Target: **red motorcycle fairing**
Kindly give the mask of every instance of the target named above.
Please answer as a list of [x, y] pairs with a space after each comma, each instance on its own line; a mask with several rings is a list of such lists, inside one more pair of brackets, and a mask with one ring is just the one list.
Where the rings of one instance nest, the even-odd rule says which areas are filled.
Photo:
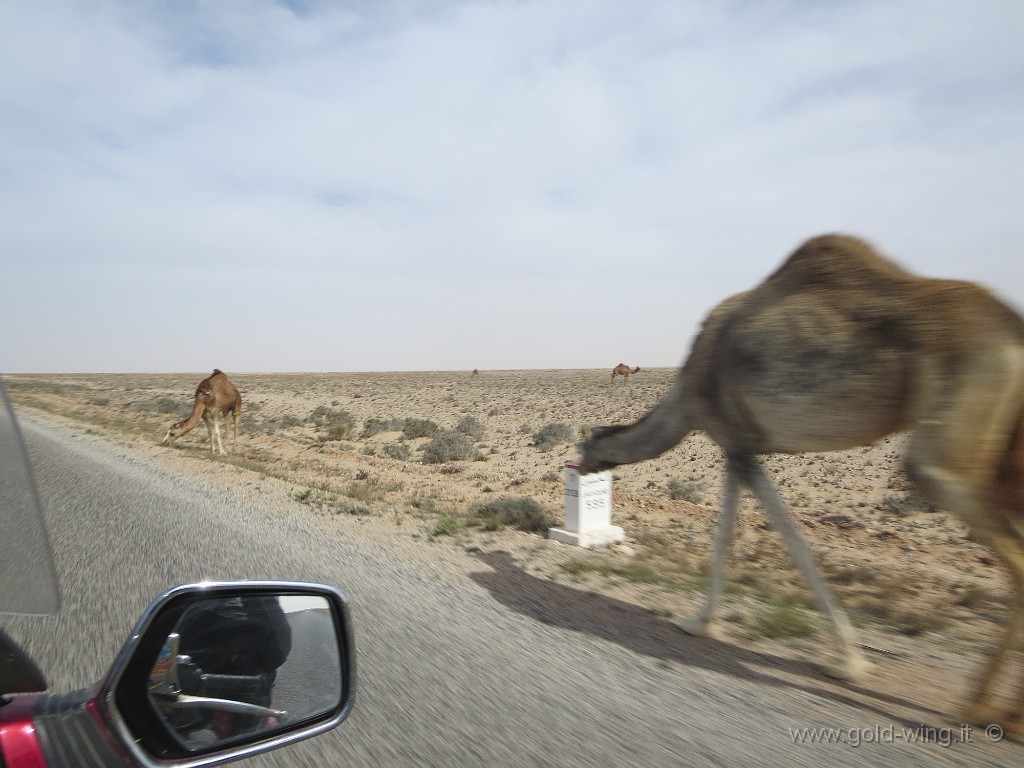
[[19, 697], [0, 708], [0, 764], [12, 768], [47, 768], [46, 764], [33, 722], [33, 714], [36, 697]]
[[63, 766], [72, 766], [84, 768], [126, 767], [134, 765], [125, 753], [116, 747], [115, 740], [101, 719], [95, 703], [98, 686], [65, 694], [19, 697], [0, 710], [0, 753], [9, 768], [59, 768]]
[[102, 720], [95, 702], [99, 689], [98, 685], [93, 687], [65, 694], [43, 695], [37, 697], [33, 714], [37, 737], [48, 767], [61, 766], [74, 766], [84, 768], [101, 768], [105, 766], [130, 766], [134, 764], [125, 753], [116, 748], [113, 736]]

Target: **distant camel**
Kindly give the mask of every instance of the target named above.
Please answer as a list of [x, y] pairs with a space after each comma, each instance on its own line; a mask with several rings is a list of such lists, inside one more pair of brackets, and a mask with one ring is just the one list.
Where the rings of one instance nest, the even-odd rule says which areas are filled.
[[611, 379], [613, 383], [616, 376], [621, 375], [624, 381], [628, 381], [628, 376], [631, 374], [635, 374], [641, 370], [639, 366], [632, 369], [626, 364], [620, 363], [611, 370]]
[[852, 679], [868, 665], [857, 646], [855, 631], [827, 590], [806, 543], [756, 456], [766, 454], [835, 451], [868, 444], [896, 431], [913, 430], [905, 459], [907, 472], [927, 500], [960, 516], [976, 540], [987, 545], [1008, 567], [1013, 593], [1006, 630], [977, 679], [965, 716], [973, 723], [1001, 723], [1013, 734], [1024, 736], [1024, 685], [1005, 712], [991, 702], [991, 684], [1005, 668], [1006, 657], [1024, 637], [1024, 319], [988, 291], [970, 282], [917, 277], [877, 254], [869, 245], [853, 238], [831, 235], [810, 239], [764, 282], [719, 304], [706, 319], [673, 386], [663, 400], [634, 424], [597, 428], [581, 446], [580, 472], [587, 473], [652, 458], [672, 448], [694, 429], [702, 429], [722, 447], [727, 458], [724, 497], [714, 541], [709, 594], [695, 618], [679, 626], [698, 636], [710, 631], [742, 485], [753, 490], [839, 635], [842, 658], [831, 674]]
[[222, 371], [214, 369], [213, 374], [198, 385], [196, 390], [193, 411], [187, 419], [171, 425], [161, 444], [169, 443], [194, 428], [201, 418], [205, 423], [209, 433], [211, 452], [225, 454], [221, 439], [218, 421], [218, 416], [232, 414], [234, 424], [232, 450], [235, 448], [242, 402], [240, 392]]
[[471, 372], [471, 377], [479, 377], [480, 373], [479, 369], [473, 369], [472, 374]]

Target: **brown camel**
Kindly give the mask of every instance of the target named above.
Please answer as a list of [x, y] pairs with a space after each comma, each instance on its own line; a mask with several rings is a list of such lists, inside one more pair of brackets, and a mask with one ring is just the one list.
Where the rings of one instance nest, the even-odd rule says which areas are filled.
[[613, 383], [616, 376], [621, 375], [624, 381], [628, 381], [629, 374], [637, 373], [642, 369], [638, 366], [632, 369], [627, 365], [623, 363], [620, 363], [611, 370], [611, 379]]
[[971, 723], [1002, 723], [1013, 733], [1024, 734], [1024, 680], [1007, 712], [991, 704], [991, 685], [1024, 635], [1024, 319], [986, 290], [969, 282], [923, 278], [908, 273], [860, 240], [832, 234], [807, 241], [766, 281], [721, 303], [708, 315], [669, 393], [635, 424], [598, 428], [581, 444], [581, 472], [591, 472], [652, 458], [677, 445], [691, 430], [702, 429], [724, 449], [727, 461], [723, 502], [714, 543], [709, 594], [695, 618], [680, 625], [687, 632], [701, 635], [710, 631], [742, 486], [747, 486], [761, 503], [839, 635], [842, 658], [829, 672], [850, 679], [868, 666], [857, 645], [855, 632], [821, 579], [807, 545], [757, 458], [761, 454], [833, 451], [869, 444], [895, 431], [913, 430], [905, 459], [908, 473], [927, 500], [960, 516], [977, 540], [987, 545], [1008, 567], [1013, 593], [1006, 630], [980, 674], [966, 710]]
[[215, 453], [225, 453], [221, 439], [218, 421], [219, 416], [226, 418], [230, 412], [233, 416], [234, 426], [232, 444], [233, 451], [236, 443], [242, 400], [238, 389], [220, 369], [214, 369], [213, 374], [199, 383], [196, 390], [192, 414], [185, 420], [172, 424], [164, 438], [162, 444], [168, 443], [193, 429], [201, 419], [205, 422], [209, 435], [211, 451]]

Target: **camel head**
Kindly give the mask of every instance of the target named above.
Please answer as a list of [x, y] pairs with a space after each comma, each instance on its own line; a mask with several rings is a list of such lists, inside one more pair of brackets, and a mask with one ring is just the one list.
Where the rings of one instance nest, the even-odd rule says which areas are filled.
[[161, 442], [161, 445], [167, 444], [172, 442], [183, 434], [188, 431], [185, 427], [185, 421], [173, 423], [169, 428], [165, 436]]
[[612, 456], [606, 454], [601, 445], [605, 437], [626, 429], [629, 425], [606, 426], [590, 427], [582, 430], [583, 441], [576, 446], [580, 452], [579, 469], [580, 474], [584, 475], [614, 468], [623, 462], [614, 460]]

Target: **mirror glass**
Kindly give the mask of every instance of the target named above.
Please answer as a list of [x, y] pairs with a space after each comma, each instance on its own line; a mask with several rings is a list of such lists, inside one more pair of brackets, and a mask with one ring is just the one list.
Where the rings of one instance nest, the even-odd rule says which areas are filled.
[[150, 673], [147, 694], [157, 714], [184, 748], [193, 751], [215, 748], [238, 737], [284, 729], [287, 725], [336, 709], [342, 697], [342, 674], [337, 633], [330, 602], [323, 596], [264, 594], [251, 593], [198, 600], [187, 608], [168, 637]]

